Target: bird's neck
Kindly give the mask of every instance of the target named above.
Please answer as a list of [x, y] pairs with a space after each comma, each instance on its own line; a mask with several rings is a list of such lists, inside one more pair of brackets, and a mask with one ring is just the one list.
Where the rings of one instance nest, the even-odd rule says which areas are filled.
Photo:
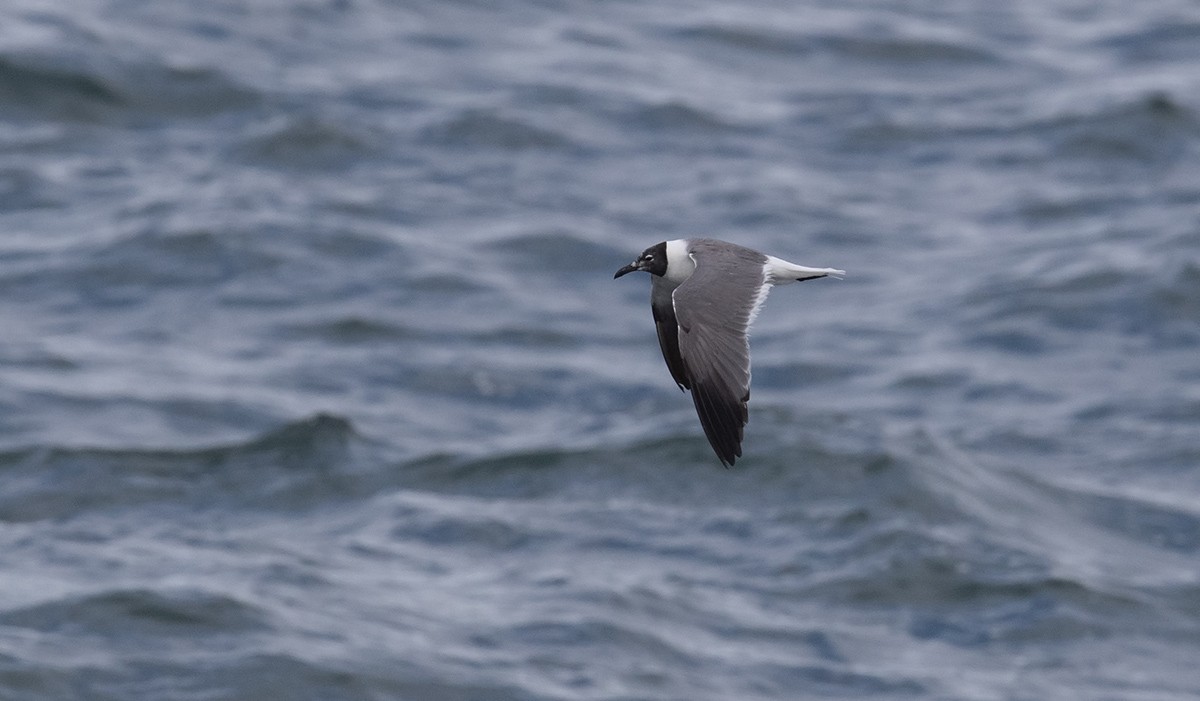
[[677, 286], [689, 277], [695, 271], [695, 262], [688, 252], [686, 239], [666, 241], [667, 268], [663, 277], [672, 287]]

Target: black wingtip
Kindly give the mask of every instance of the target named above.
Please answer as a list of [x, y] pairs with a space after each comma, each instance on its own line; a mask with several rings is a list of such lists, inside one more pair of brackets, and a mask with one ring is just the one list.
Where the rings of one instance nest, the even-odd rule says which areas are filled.
[[714, 443], [710, 443], [723, 467], [728, 470], [734, 465], [742, 453], [740, 443], [732, 445], [725, 444], [719, 447]]
[[741, 446], [743, 430], [747, 417], [745, 404], [732, 405], [723, 401], [710, 385], [694, 384], [692, 391], [693, 399], [701, 424], [710, 445], [723, 466], [729, 469], [742, 454]]

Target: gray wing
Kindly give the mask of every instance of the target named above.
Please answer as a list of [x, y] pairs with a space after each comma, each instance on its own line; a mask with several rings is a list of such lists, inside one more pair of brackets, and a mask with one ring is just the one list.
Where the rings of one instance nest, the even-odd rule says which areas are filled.
[[673, 300], [678, 329], [678, 343], [685, 376], [690, 382], [694, 404], [707, 438], [723, 464], [731, 466], [740, 455], [744, 429], [748, 419], [748, 406], [751, 371], [747, 332], [753, 309], [763, 293], [765, 256], [752, 250], [726, 244], [714, 247], [701, 240], [693, 242], [690, 251], [697, 264], [695, 272], [673, 292]]

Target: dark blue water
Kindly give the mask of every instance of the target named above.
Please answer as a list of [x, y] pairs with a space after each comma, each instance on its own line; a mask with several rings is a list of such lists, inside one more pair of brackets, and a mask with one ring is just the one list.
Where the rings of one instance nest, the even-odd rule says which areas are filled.
[[[328, 0], [207, 3], [15, 0], [0, 16], [0, 699], [311, 700], [1197, 699], [1200, 691], [1200, 10], [1194, 2], [742, 3]], [[848, 277], [777, 289], [754, 327], [754, 393], [743, 461], [722, 470], [658, 355], [644, 275], [612, 281], [612, 273], [651, 243], [699, 234], [729, 239], [806, 265], [846, 268]]]

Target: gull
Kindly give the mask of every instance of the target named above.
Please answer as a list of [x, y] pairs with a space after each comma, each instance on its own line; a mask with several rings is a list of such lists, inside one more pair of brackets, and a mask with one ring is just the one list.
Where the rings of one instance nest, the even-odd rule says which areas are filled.
[[615, 272], [614, 279], [635, 271], [651, 273], [651, 307], [662, 353], [674, 381], [684, 390], [690, 390], [704, 433], [721, 463], [729, 468], [742, 453], [741, 447], [748, 411], [751, 364], [747, 332], [773, 286], [829, 276], [841, 278], [846, 272], [832, 268], [814, 268], [799, 265], [738, 245], [713, 238], [666, 240], [646, 249], [637, 259]]

